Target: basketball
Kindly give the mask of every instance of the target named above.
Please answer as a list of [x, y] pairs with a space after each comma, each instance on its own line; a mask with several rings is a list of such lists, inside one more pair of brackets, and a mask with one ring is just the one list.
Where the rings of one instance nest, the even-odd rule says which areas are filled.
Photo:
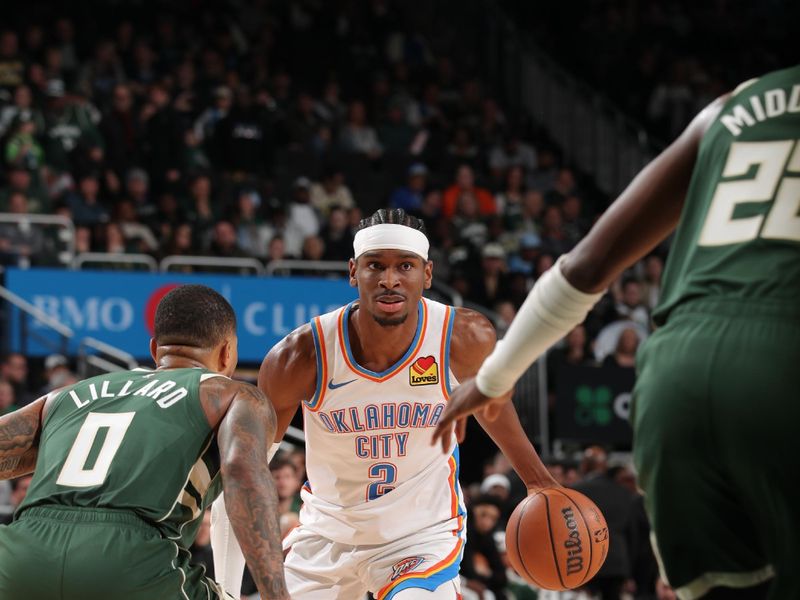
[[517, 573], [527, 581], [540, 588], [550, 590], [563, 590], [577, 588], [589, 581], [597, 572], [604, 562], [608, 553], [609, 536], [605, 518], [595, 504], [583, 494], [568, 488], [559, 487], [544, 489], [525, 498], [513, 511], [506, 529], [506, 544], [509, 561]]

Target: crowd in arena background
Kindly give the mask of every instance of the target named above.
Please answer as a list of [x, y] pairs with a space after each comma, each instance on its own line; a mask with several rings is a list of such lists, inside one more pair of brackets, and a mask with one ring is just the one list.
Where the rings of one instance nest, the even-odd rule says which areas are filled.
[[[75, 252], [142, 253], [158, 258], [174, 255], [257, 258], [267, 264], [289, 258], [343, 262], [352, 256], [352, 232], [362, 217], [383, 206], [402, 208], [424, 220], [431, 243], [435, 278], [448, 284], [468, 302], [493, 312], [500, 328], [510, 323], [534, 282], [582, 238], [607, 202], [587, 178], [563, 163], [558, 149], [518, 111], [509, 109], [483, 72], [480, 11], [473, 6], [455, 11], [453, 3], [345, 2], [252, 0], [227, 2], [83, 3], [65, 12], [59, 4], [43, 2], [23, 8], [0, 28], [0, 213], [62, 215], [75, 222]], [[653, 42], [637, 55], [630, 87], [620, 84], [627, 71], [616, 68], [623, 47], [603, 31], [625, 31], [630, 24], [630, 6], [614, 2], [605, 12], [595, 6], [580, 22], [579, 31], [603, 36], [605, 51], [577, 56], [555, 29], [540, 40], [579, 71], [592, 74], [623, 107], [666, 140], [674, 136], [698, 108], [741, 76], [720, 70], [701, 53], [677, 58]], [[634, 366], [637, 346], [648, 334], [667, 248], [658, 248], [617, 283], [586, 321], [551, 356], [551, 394], [560, 364]], [[617, 574], [636, 598], [655, 598], [655, 578], [632, 473], [602, 464], [565, 474], [563, 464], [552, 467], [568, 485], [601, 477], [627, 493], [626, 507], [616, 524], [631, 543]], [[57, 243], [39, 230], [0, 222], [0, 265], [59, 265]], [[471, 496], [497, 509], [493, 531], [506, 519], [515, 497], [510, 469], [489, 462]], [[41, 383], [23, 373], [19, 355], [8, 355], [0, 373], [0, 414], [31, 400]], [[685, 5], [669, 2], [668, 19], [652, 3], [633, 20], [669, 31], [678, 30]], [[506, 575], [466, 557], [472, 579], [502, 598]], [[59, 358], [45, 365], [46, 386], [62, 385], [74, 376]], [[761, 53], [750, 64], [770, 66], [774, 56]], [[12, 504], [23, 484], [17, 483], [6, 502]], [[486, 531], [475, 531], [470, 539], [481, 540]]]

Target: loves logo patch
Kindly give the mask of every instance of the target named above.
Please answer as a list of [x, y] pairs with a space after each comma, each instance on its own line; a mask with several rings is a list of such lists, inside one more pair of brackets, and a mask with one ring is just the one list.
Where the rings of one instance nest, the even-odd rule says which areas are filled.
[[409, 368], [409, 382], [411, 386], [434, 385], [439, 383], [438, 366], [433, 356], [427, 356], [425, 357], [419, 357]]

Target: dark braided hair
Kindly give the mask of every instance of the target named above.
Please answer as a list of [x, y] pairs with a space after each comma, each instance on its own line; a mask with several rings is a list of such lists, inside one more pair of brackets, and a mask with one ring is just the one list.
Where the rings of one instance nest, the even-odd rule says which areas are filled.
[[398, 209], [379, 209], [372, 215], [360, 221], [356, 231], [359, 231], [375, 225], [384, 224], [394, 224], [403, 225], [420, 231], [426, 235], [426, 229], [423, 220], [406, 213], [404, 209], [396, 208]]

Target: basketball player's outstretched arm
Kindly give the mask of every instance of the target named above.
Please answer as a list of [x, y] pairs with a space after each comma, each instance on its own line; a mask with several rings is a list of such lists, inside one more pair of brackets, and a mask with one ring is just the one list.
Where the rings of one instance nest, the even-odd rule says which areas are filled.
[[676, 141], [640, 172], [629, 186], [603, 215], [585, 238], [535, 285], [503, 340], [481, 368], [477, 380], [466, 381], [454, 393], [434, 433], [434, 440], [448, 435], [453, 421], [488, 407], [486, 415], [490, 418], [508, 400], [504, 394], [537, 358], [583, 319], [602, 291], [626, 268], [644, 256], [673, 231], [678, 223], [692, 175], [701, 138], [727, 101], [727, 95], [714, 101], [699, 114]]
[[[542, 462], [521, 426], [516, 410], [511, 402], [506, 402], [499, 414], [494, 420], [489, 420], [480, 414], [476, 415], [478, 422], [512, 464], [513, 468], [530, 490], [557, 485]], [[460, 381], [473, 377], [484, 360], [494, 347], [496, 342], [496, 334], [494, 328], [485, 316], [469, 309], [457, 309], [451, 343], [451, 367], [456, 378]], [[443, 447], [449, 445], [450, 435], [442, 437]], [[458, 436], [463, 437], [463, 421]]]
[[34, 469], [38, 453], [38, 447], [42, 413], [46, 398], [40, 398], [34, 402], [16, 411], [0, 417], [0, 480], [10, 479], [31, 473]]
[[278, 515], [278, 499], [268, 464], [268, 451], [275, 437], [276, 425], [275, 412], [265, 396], [254, 386], [243, 383], [229, 383], [238, 387], [227, 411], [220, 424], [217, 435], [220, 452], [222, 477], [226, 510], [235, 534], [262, 598], [284, 600], [289, 599], [283, 572], [283, 556]]
[[277, 414], [276, 443], [281, 440], [303, 400], [310, 400], [314, 395], [316, 384], [316, 355], [310, 325], [307, 324], [295, 330], [273, 347], [263, 360], [258, 377], [258, 387], [269, 399]]

